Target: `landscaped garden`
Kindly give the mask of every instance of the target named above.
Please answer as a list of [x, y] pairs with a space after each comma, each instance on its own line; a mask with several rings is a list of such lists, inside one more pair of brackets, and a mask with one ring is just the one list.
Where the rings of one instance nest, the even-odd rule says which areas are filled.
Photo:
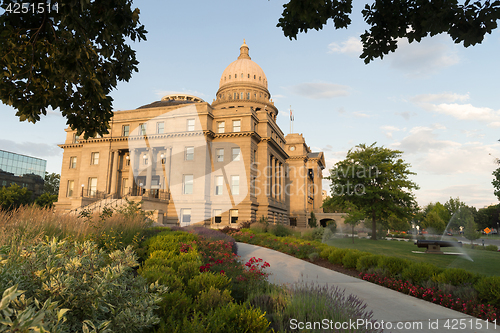
[[410, 252], [418, 249], [412, 242], [379, 240], [378, 241], [359, 239], [353, 243], [351, 239], [335, 238], [324, 228], [311, 229], [301, 236], [283, 226], [271, 226], [258, 222], [249, 229], [233, 230], [228, 233], [238, 241], [266, 247], [314, 262], [321, 258], [334, 265], [341, 265], [346, 269], [357, 270], [357, 275], [362, 279], [456, 310], [487, 320], [497, 322], [500, 315], [500, 281], [498, 265], [491, 264], [498, 261], [500, 255], [498, 252], [463, 249], [467, 256], [419, 254]]
[[[99, 215], [59, 216], [48, 210], [32, 207], [24, 207], [11, 212], [0, 212], [0, 290], [2, 297], [0, 304], [0, 331], [32, 332], [291, 332], [289, 321], [293, 318], [298, 321], [322, 321], [325, 317], [338, 322], [359, 319], [372, 320], [372, 314], [361, 301], [336, 289], [301, 284], [285, 287], [271, 285], [267, 281], [265, 258], [252, 258], [246, 263], [238, 262], [236, 254], [237, 247], [234, 238], [221, 232], [204, 228], [150, 228], [147, 217], [135, 203], [118, 212], [106, 211]], [[372, 333], [379, 330], [365, 330]]]

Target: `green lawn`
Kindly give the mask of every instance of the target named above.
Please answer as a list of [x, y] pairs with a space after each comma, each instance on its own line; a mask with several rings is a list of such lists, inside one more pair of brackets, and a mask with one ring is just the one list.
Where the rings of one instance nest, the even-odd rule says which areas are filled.
[[351, 238], [335, 238], [326, 242], [326, 244], [340, 248], [350, 248], [377, 254], [405, 258], [414, 261], [427, 262], [443, 268], [462, 268], [478, 274], [500, 276], [500, 252], [454, 248], [442, 248], [443, 252], [464, 252], [469, 255], [472, 261], [465, 256], [411, 253], [414, 251], [420, 251], [424, 252], [426, 248], [419, 248], [410, 241], [409, 242], [392, 240], [393, 241], [381, 240], [374, 241], [369, 239], [355, 239], [353, 244]]

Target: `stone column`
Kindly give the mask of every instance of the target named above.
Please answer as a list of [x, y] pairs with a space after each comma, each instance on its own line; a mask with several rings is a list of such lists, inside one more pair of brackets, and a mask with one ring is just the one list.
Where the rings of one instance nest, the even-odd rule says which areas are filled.
[[117, 185], [118, 169], [118, 162], [119, 152], [120, 151], [117, 150], [113, 151], [113, 158], [110, 175], [111, 179], [111, 184], [109, 193], [113, 195], [117, 193], [118, 192], [116, 189]]
[[275, 158], [274, 163], [274, 186], [275, 190], [274, 193], [274, 197], [277, 201], [279, 194], [279, 190], [278, 165], [279, 162], [277, 158]]
[[126, 189], [126, 193], [129, 192], [132, 196], [133, 192], [134, 184], [135, 184], [134, 173], [135, 158], [136, 156], [135, 149], [131, 149], [129, 153], [129, 161], [130, 161], [129, 165], [128, 180], [129, 189]]
[[273, 164], [274, 159], [272, 155], [270, 155], [269, 174], [269, 187], [270, 185], [269, 191], [269, 195], [272, 199], [274, 196], [273, 192], [274, 178], [274, 162]]
[[145, 185], [146, 193], [151, 193], [152, 174], [153, 164], [153, 148], [148, 148], [147, 151], [147, 157], [148, 161], [146, 177], [146, 181]]

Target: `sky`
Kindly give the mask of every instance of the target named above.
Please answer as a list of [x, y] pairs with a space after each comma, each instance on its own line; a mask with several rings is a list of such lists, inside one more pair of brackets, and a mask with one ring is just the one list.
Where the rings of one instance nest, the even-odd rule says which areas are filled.
[[[360, 14], [365, 1], [355, 1], [349, 29], [335, 30], [331, 19], [321, 31], [312, 30], [298, 35], [297, 40], [289, 40], [277, 26], [285, 2], [275, 0], [205, 1], [134, 1], [133, 6], [141, 9], [140, 20], [148, 30], [147, 41], [130, 43], [137, 53], [138, 69], [129, 82], [120, 82], [112, 93], [114, 110], [129, 110], [158, 100], [169, 93], [190, 93], [211, 103], [215, 97], [222, 71], [239, 56], [239, 48], [245, 38], [251, 57], [265, 72], [271, 97], [279, 111], [277, 122], [286, 135], [290, 132], [289, 109], [294, 110], [294, 133], [302, 133], [312, 150], [324, 152], [327, 165], [324, 176], [335, 163], [345, 158], [348, 151], [359, 144], [372, 144], [402, 151], [402, 157], [416, 174], [410, 178], [421, 187], [414, 194], [420, 206], [439, 201], [444, 204], [451, 196], [478, 208], [498, 203], [492, 184], [496, 158], [500, 158], [500, 120], [499, 77], [500, 31], [487, 36], [482, 44], [467, 48], [453, 42], [447, 34], [424, 38], [421, 43], [409, 43], [400, 39], [397, 51], [367, 65], [358, 57], [361, 53], [360, 35], [368, 28]], [[48, 172], [61, 173], [62, 149], [58, 147], [65, 139], [66, 120], [53, 110], [35, 124], [18, 121], [13, 108], [0, 103], [2, 126], [0, 133], [0, 149], [46, 159]], [[322, 188], [329, 190], [329, 183], [325, 180]]]

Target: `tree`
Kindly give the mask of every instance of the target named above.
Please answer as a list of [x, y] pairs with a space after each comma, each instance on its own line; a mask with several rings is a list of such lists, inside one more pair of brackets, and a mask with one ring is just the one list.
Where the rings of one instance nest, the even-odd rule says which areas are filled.
[[57, 196], [59, 192], [60, 179], [60, 175], [56, 173], [51, 173], [45, 172], [44, 187], [44, 193], [46, 193], [50, 195], [55, 195]]
[[410, 225], [407, 218], [399, 218], [395, 216], [390, 216], [387, 221], [389, 229], [396, 231], [403, 231], [405, 232], [410, 229]]
[[465, 238], [471, 241], [471, 246], [473, 246], [473, 241], [481, 237], [481, 233], [477, 231], [477, 226], [473, 219], [472, 215], [469, 210], [464, 210], [464, 220], [465, 224], [464, 235]]
[[106, 134], [109, 127], [108, 123], [112, 116], [112, 99], [109, 94], [117, 85], [117, 81], [129, 81], [132, 71], [138, 71], [135, 53], [126, 42], [127, 37], [133, 41], [145, 40], [146, 29], [139, 22], [139, 9], [131, 10], [131, 0], [70, 0], [62, 2], [49, 2], [45, 0], [23, 1], [21, 6], [28, 9], [26, 13], [19, 14], [19, 2], [12, 0], [0, 0], [0, 7], [6, 11], [0, 17], [0, 66], [2, 73], [0, 84], [0, 101], [17, 109], [17, 115], [21, 121], [29, 121], [35, 123], [40, 120], [40, 115], [46, 115], [48, 108], [58, 109], [67, 120], [67, 124], [79, 134], [85, 131], [85, 138]]
[[352, 242], [354, 245], [354, 230], [355, 226], [365, 219], [365, 214], [354, 206], [350, 205], [347, 216], [345, 218], [344, 223], [351, 225], [352, 229]]
[[330, 176], [325, 177], [332, 182], [331, 186], [332, 198], [340, 205], [352, 204], [372, 220], [372, 239], [376, 240], [376, 227], [377, 219], [382, 221], [393, 215], [399, 218], [409, 218], [416, 210], [417, 205], [412, 190], [419, 187], [407, 178], [415, 173], [409, 171], [409, 165], [400, 158], [402, 152], [382, 147], [376, 147], [375, 143], [369, 146], [362, 144], [355, 147], [348, 152], [345, 160], [336, 163], [330, 171]]
[[312, 228], [315, 228], [317, 225], [317, 220], [313, 211], [312, 213], [311, 211], [310, 216], [310, 217], [308, 221], [308, 225]]
[[17, 208], [22, 205], [26, 205], [31, 203], [31, 191], [24, 187], [22, 189], [18, 184], [13, 183], [8, 187], [3, 186], [0, 190], [0, 205], [1, 209], [6, 210], [12, 210]]
[[[482, 42], [486, 33], [490, 33], [497, 28], [497, 21], [500, 17], [500, 1], [476, 1], [472, 3], [468, 0], [462, 5], [456, 0], [435, 0], [431, 1], [405, 0], [388, 1], [384, 0], [375, 0], [371, 4], [366, 4], [362, 12], [365, 22], [370, 26], [370, 30], [364, 32], [361, 36], [363, 51], [360, 56], [367, 64], [374, 59], [395, 51], [397, 47], [398, 39], [407, 38], [409, 43], [416, 41], [420, 42], [422, 38], [443, 33], [448, 33], [455, 43], [462, 43], [466, 47]], [[352, 0], [290, 0], [285, 6], [277, 27], [281, 27], [285, 36], [296, 39], [299, 32], [306, 32], [310, 29], [322, 30], [329, 19], [333, 19], [335, 29], [347, 28], [351, 24]]]
[[425, 229], [431, 229], [437, 234], [442, 234], [446, 228], [446, 224], [440, 216], [437, 210], [432, 210], [432, 211], [428, 213], [424, 220], [422, 221], [421, 226]]
[[54, 202], [57, 202], [58, 198], [58, 196], [56, 195], [52, 195], [46, 192], [46, 193], [41, 194], [38, 198], [35, 199], [35, 204], [41, 207], [46, 208], [51, 208], [54, 206]]
[[[494, 192], [495, 196], [500, 200], [500, 167], [493, 172], [493, 176], [495, 177], [492, 183], [495, 189]], [[497, 159], [496, 163], [500, 164], [500, 160]]]

